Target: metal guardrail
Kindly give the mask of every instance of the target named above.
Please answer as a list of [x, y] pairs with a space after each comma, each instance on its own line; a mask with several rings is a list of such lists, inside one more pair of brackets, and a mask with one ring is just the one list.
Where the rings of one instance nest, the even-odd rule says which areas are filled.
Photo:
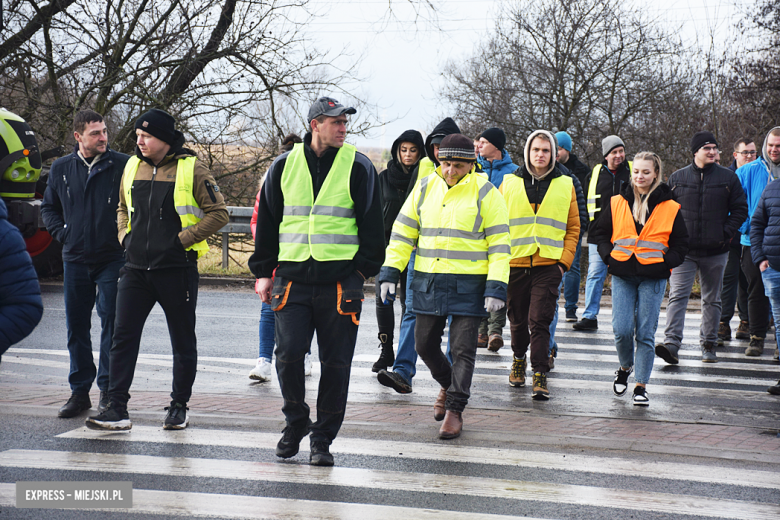
[[227, 208], [229, 215], [229, 223], [217, 232], [222, 233], [222, 268], [227, 270], [229, 259], [229, 233], [247, 234], [251, 234], [251, 230], [250, 223], [254, 208], [252, 207], [242, 207], [228, 206]]

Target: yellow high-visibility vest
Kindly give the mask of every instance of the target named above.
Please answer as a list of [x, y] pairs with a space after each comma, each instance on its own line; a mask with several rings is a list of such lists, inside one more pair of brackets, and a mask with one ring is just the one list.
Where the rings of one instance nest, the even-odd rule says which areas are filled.
[[284, 199], [283, 218], [279, 228], [279, 261], [302, 262], [312, 258], [318, 261], [351, 260], [359, 249], [358, 231], [354, 206], [350, 191], [350, 178], [356, 151], [354, 146], [345, 144], [340, 148], [315, 201], [311, 175], [306, 160], [303, 143], [298, 143], [288, 155], [281, 178], [281, 187]]
[[[588, 189], [586, 204], [590, 221], [594, 221], [596, 212], [602, 208], [596, 208], [596, 201], [602, 196], [597, 191], [597, 186], [599, 175], [603, 167], [606, 168], [603, 164], [598, 164], [593, 168]], [[633, 167], [632, 162], [628, 160], [629, 172], [631, 172]]]

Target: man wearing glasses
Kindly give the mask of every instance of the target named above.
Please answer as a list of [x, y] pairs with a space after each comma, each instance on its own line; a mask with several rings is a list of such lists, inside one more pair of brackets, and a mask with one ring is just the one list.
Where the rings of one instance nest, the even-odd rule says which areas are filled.
[[717, 362], [716, 349], [718, 325], [721, 315], [721, 292], [724, 269], [727, 263], [729, 243], [747, 216], [747, 205], [744, 192], [738, 178], [732, 171], [716, 164], [719, 148], [714, 135], [706, 130], [695, 134], [691, 141], [693, 163], [671, 174], [668, 182], [678, 203], [690, 236], [689, 251], [683, 264], [673, 269], [670, 279], [670, 291], [664, 342], [656, 345], [656, 354], [670, 364], [678, 364], [687, 305], [697, 270], [701, 283], [702, 317], [700, 332], [700, 345], [703, 362]]

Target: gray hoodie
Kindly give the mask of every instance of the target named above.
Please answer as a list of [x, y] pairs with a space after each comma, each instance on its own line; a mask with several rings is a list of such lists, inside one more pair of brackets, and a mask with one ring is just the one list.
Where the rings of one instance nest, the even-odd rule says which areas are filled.
[[[524, 161], [526, 169], [533, 178], [537, 180], [541, 180], [554, 170], [556, 162], [557, 146], [557, 141], [551, 132], [544, 130], [536, 130], [530, 134], [526, 142], [524, 150]], [[538, 136], [546, 137], [549, 141], [551, 145], [551, 160], [547, 170], [542, 174], [537, 176], [533, 171], [532, 166], [529, 160], [530, 156], [530, 148], [532, 141]]]
[[767, 134], [764, 141], [762, 148], [762, 156], [765, 162], [768, 167], [770, 172], [775, 179], [780, 178], [780, 163], [775, 163], [771, 160], [767, 150], [767, 144], [768, 138], [771, 132], [775, 130], [780, 130], [780, 126], [776, 126], [770, 130]]

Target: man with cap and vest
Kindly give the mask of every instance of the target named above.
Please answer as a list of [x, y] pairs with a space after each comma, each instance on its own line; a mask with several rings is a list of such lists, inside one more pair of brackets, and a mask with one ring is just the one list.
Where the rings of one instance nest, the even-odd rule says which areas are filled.
[[[620, 194], [623, 185], [629, 183], [632, 165], [626, 158], [625, 145], [618, 135], [610, 135], [602, 140], [603, 162], [595, 166], [587, 180], [587, 190], [586, 201], [590, 222], [590, 226], [592, 230], [601, 214], [601, 208], [609, 204], [612, 197]], [[598, 329], [597, 315], [600, 309], [600, 303], [604, 284], [607, 274], [607, 267], [598, 252], [597, 245], [589, 243], [589, 258], [585, 297], [585, 310], [581, 320], [574, 324], [573, 329], [581, 331], [590, 331]]]
[[[490, 128], [481, 133], [479, 140], [479, 152], [477, 160], [490, 181], [495, 187], [499, 189], [505, 175], [515, 172], [520, 167], [513, 163], [511, 156], [505, 149], [506, 141], [505, 132], [499, 128]], [[503, 329], [506, 324], [506, 306], [482, 320], [477, 343], [478, 347], [486, 347], [491, 351], [497, 351], [504, 345], [503, 338]]]
[[[439, 432], [440, 438], [451, 439], [460, 436], [463, 424], [462, 414], [468, 402], [476, 357], [478, 328], [481, 318], [505, 305], [509, 267], [508, 263], [510, 250], [506, 207], [499, 193], [486, 178], [476, 173], [475, 164], [476, 158], [471, 140], [461, 134], [450, 134], [441, 141], [437, 154], [440, 164], [433, 173], [421, 179], [415, 186], [396, 219], [387, 250], [387, 258], [379, 276], [381, 295], [383, 301], [394, 291], [401, 272], [406, 266], [413, 247], [417, 246], [413, 285], [416, 319], [415, 336], [416, 350], [441, 388], [434, 404], [434, 420], [443, 422]], [[452, 356], [452, 365], [441, 349], [441, 338], [449, 317], [451, 317], [449, 348]]]
[[187, 404], [191, 395], [197, 367], [197, 343], [195, 331], [198, 278], [197, 259], [208, 251], [207, 238], [228, 223], [229, 218], [223, 198], [210, 172], [191, 150], [184, 148], [185, 138], [175, 127], [175, 119], [162, 109], [151, 109], [136, 120], [137, 153], [128, 160], [123, 173], [117, 211], [118, 239], [125, 249], [126, 265], [120, 272], [117, 296], [115, 329], [111, 351], [107, 410], [86, 420], [87, 428], [103, 430], [129, 430], [132, 426], [127, 409], [144, 323], [155, 304], [159, 303], [165, 313], [173, 351], [173, 379], [170, 405], [162, 427], [167, 430], [185, 429], [188, 424]]
[[[385, 240], [381, 199], [376, 171], [369, 159], [345, 142], [347, 114], [356, 114], [356, 109], [342, 105], [332, 98], [321, 97], [311, 106], [307, 118], [310, 132], [291, 151], [278, 157], [267, 172], [259, 197], [255, 251], [247, 263], [258, 280], [258, 295], [274, 309], [277, 344], [276, 369], [284, 402], [282, 410], [286, 419], [286, 426], [276, 448], [277, 457], [290, 458], [297, 454], [301, 440], [310, 433], [310, 464], [331, 467], [334, 462], [328, 448], [337, 435], [344, 419], [351, 368], [363, 299], [363, 286], [365, 279], [378, 273], [384, 259]], [[304, 359], [316, 330], [321, 370], [317, 402], [317, 421], [312, 423], [309, 408], [305, 401]]]
[[556, 164], [556, 140], [550, 132], [538, 129], [528, 137], [524, 151], [525, 163], [519, 170], [504, 177], [500, 189], [508, 208], [511, 245], [510, 272], [507, 303], [513, 354], [513, 363], [509, 378], [510, 386], [525, 387], [527, 361], [526, 354], [530, 345], [533, 374], [533, 400], [549, 400], [547, 377], [549, 369], [548, 349], [550, 341], [550, 326], [556, 310], [559, 286], [565, 271], [570, 268], [579, 238], [581, 223], [576, 191], [571, 177], [563, 174]]
[[701, 286], [702, 316], [699, 335], [702, 362], [716, 362], [717, 333], [721, 314], [721, 294], [723, 275], [727, 261], [730, 242], [748, 215], [746, 197], [737, 175], [729, 169], [715, 164], [719, 154], [718, 144], [712, 132], [703, 131], [695, 134], [691, 140], [692, 164], [673, 173], [668, 181], [684, 219], [689, 236], [689, 249], [682, 264], [673, 269], [671, 275], [664, 342], [655, 346], [655, 354], [670, 364], [677, 364], [679, 360], [678, 352], [681, 347], [687, 305], [697, 271]]

